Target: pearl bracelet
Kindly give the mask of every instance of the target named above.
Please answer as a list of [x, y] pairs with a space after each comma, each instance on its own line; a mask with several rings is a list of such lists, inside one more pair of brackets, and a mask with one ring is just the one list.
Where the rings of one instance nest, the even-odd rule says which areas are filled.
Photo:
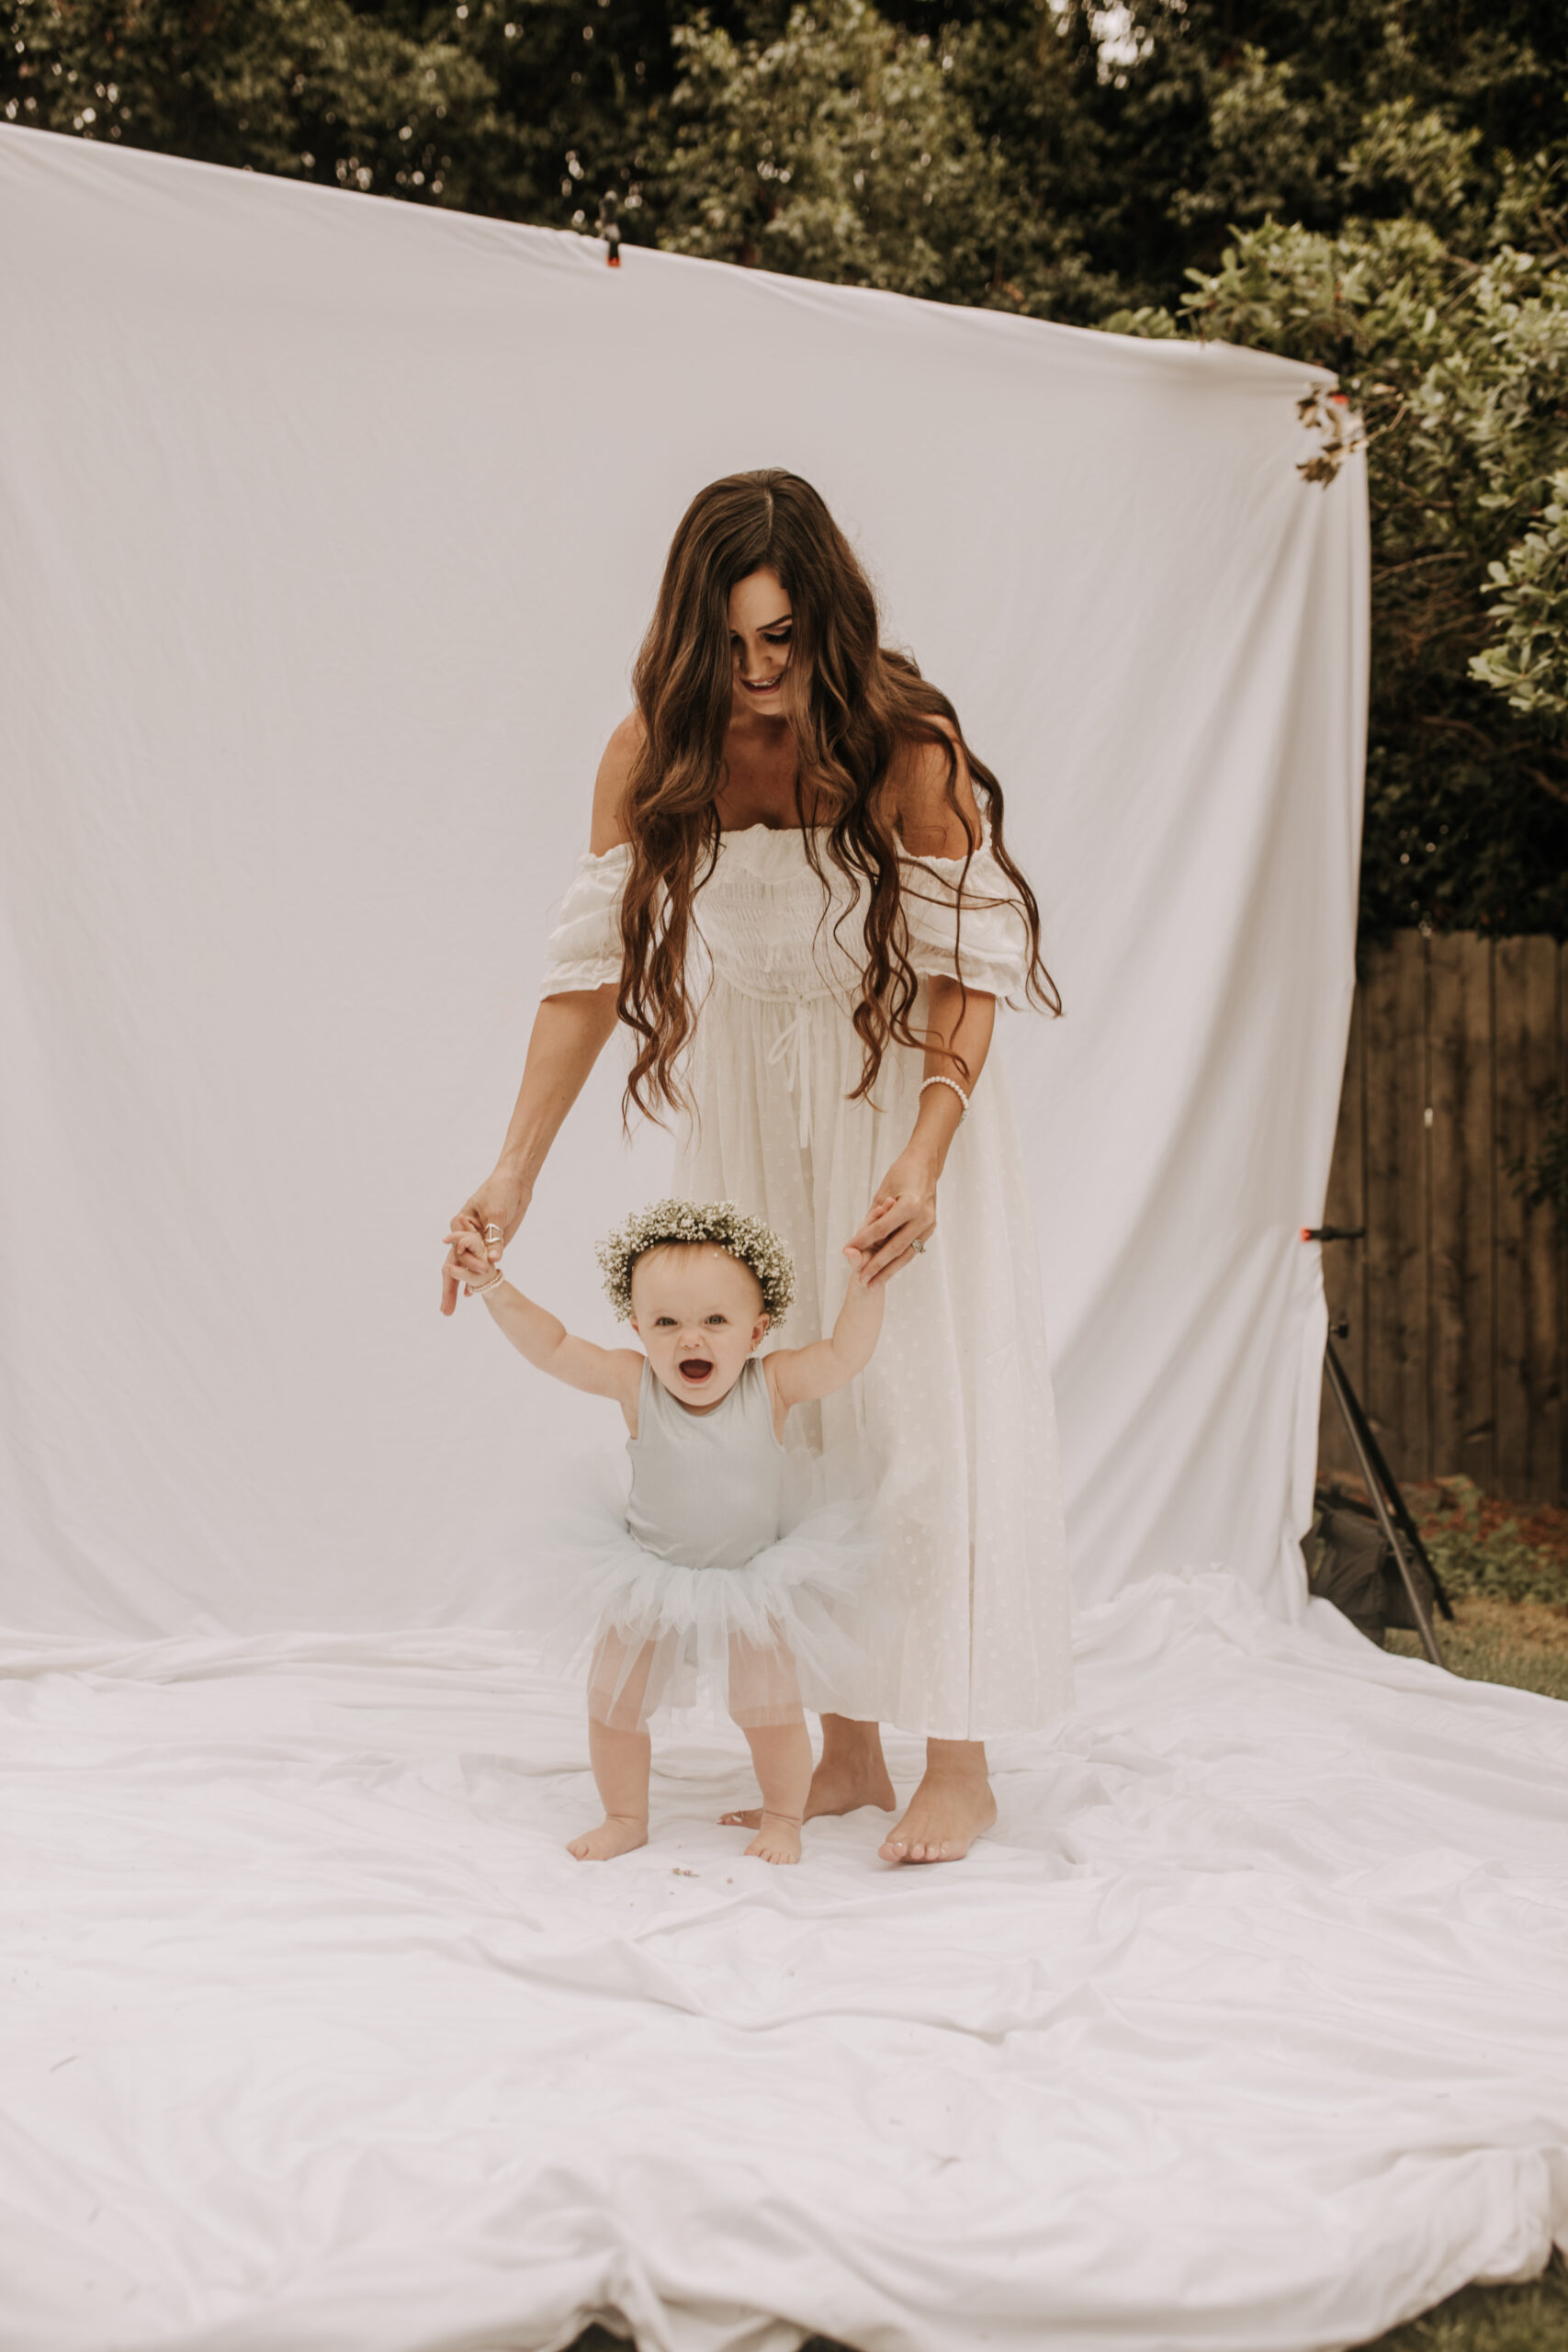
[[962, 1125], [968, 1113], [970, 1098], [960, 1084], [954, 1080], [945, 1075], [938, 1074], [924, 1079], [919, 1091], [921, 1095], [932, 1085], [940, 1085], [951, 1088], [959, 1097], [962, 1106], [959, 1124]]

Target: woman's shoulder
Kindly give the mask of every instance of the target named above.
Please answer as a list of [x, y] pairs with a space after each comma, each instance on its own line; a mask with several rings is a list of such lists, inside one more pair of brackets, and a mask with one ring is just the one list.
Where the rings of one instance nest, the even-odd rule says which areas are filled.
[[618, 723], [608, 741], [595, 778], [591, 829], [590, 853], [597, 857], [630, 840], [624, 814], [635, 764], [646, 740], [646, 729], [640, 713], [635, 710]]

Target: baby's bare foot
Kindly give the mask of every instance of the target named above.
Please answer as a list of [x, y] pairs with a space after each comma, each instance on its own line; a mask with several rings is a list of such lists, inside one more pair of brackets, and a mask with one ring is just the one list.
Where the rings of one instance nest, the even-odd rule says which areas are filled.
[[577, 1859], [598, 1860], [612, 1859], [644, 1846], [648, 1841], [648, 1822], [630, 1817], [609, 1815], [601, 1826], [569, 1841], [568, 1851]]
[[801, 1853], [801, 1824], [791, 1817], [765, 1810], [761, 1813], [758, 1834], [745, 1850], [747, 1855], [762, 1859], [772, 1863], [798, 1863]]

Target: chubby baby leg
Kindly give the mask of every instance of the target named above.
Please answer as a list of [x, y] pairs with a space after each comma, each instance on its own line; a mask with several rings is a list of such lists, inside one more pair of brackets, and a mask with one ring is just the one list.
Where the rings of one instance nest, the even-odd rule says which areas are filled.
[[795, 1863], [800, 1860], [801, 1830], [813, 1768], [812, 1747], [803, 1715], [797, 1714], [794, 1722], [764, 1726], [742, 1726], [751, 1752], [762, 1801], [757, 1833], [745, 1853], [776, 1863]]
[[603, 1824], [570, 1841], [568, 1850], [579, 1860], [608, 1860], [647, 1844], [651, 1740], [639, 1724], [652, 1657], [651, 1649], [633, 1657], [629, 1645], [613, 1631], [600, 1645], [591, 1674], [589, 1734], [592, 1768], [604, 1812]]
[[750, 1748], [761, 1795], [761, 1811], [724, 1818], [755, 1827], [758, 1833], [745, 1852], [773, 1862], [797, 1862], [800, 1856], [800, 1831], [810, 1787], [813, 1759], [794, 1660], [781, 1630], [774, 1628], [773, 1638], [762, 1645], [732, 1636], [728, 1662], [728, 1700], [733, 1718], [744, 1732]]
[[647, 1732], [615, 1729], [591, 1718], [589, 1725], [591, 1760], [596, 1785], [605, 1812], [602, 1825], [570, 1840], [568, 1849], [578, 1860], [608, 1860], [647, 1844], [651, 1741]]

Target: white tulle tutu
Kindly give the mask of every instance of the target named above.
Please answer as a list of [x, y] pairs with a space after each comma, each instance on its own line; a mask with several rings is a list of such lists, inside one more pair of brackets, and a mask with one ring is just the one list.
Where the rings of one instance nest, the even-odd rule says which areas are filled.
[[782, 1535], [740, 1568], [694, 1568], [661, 1559], [635, 1540], [625, 1521], [626, 1480], [607, 1460], [580, 1465], [571, 1498], [546, 1502], [530, 1531], [531, 1559], [521, 1593], [525, 1621], [540, 1638], [543, 1663], [566, 1674], [588, 1669], [590, 1714], [617, 1728], [643, 1728], [656, 1715], [720, 1708], [745, 1728], [792, 1722], [802, 1706], [820, 1713], [865, 1665], [863, 1645], [847, 1632], [841, 1620], [849, 1603], [863, 1611], [864, 1584], [879, 1542], [863, 1472], [847, 1463], [795, 1448], [786, 1461]]

